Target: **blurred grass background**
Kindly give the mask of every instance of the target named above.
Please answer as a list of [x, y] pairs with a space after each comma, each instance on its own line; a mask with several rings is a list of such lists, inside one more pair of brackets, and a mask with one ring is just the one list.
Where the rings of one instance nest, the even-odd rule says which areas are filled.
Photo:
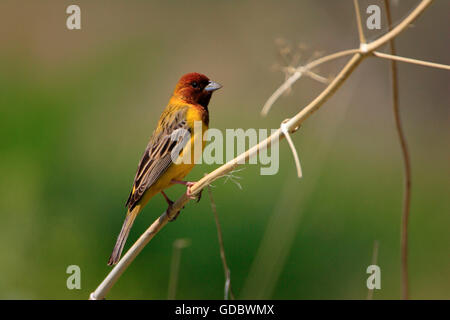
[[[65, 9], [72, 1], [22, 1], [3, 0], [0, 4], [0, 211], [0, 299], [86, 299], [110, 270], [106, 263], [124, 218], [124, 205], [142, 152], [179, 76], [192, 71], [204, 73], [225, 86], [211, 99], [211, 128], [277, 128], [282, 120], [294, 114], [319, 93], [323, 85], [305, 78], [295, 85], [292, 94], [279, 100], [266, 119], [258, 114], [264, 102], [285, 77], [271, 68], [277, 61], [276, 38], [310, 47], [302, 56], [304, 62], [316, 51], [332, 52], [358, 46], [352, 1], [77, 1], [81, 8], [82, 30], [67, 31]], [[402, 161], [393, 120], [388, 62], [368, 58], [324, 107], [307, 121], [293, 138], [303, 164], [304, 179], [296, 180], [294, 162], [285, 141], [280, 144], [280, 171], [275, 176], [259, 176], [259, 166], [251, 165], [241, 172], [243, 191], [230, 182], [217, 181], [213, 190], [222, 227], [234, 293], [240, 298], [311, 299], [364, 299], [367, 294], [365, 270], [371, 262], [374, 239], [380, 242], [378, 262], [382, 273], [382, 289], [375, 292], [374, 299], [396, 299], [400, 297], [400, 264], [399, 249], [402, 190]], [[401, 113], [410, 148], [413, 173], [412, 206], [410, 224], [410, 272], [411, 298], [450, 298], [449, 108], [449, 72], [399, 63]], [[206, 193], [199, 204], [190, 203], [176, 222], [168, 225], [145, 249], [110, 292], [110, 299], [166, 299], [173, 240], [188, 237], [193, 243], [182, 251], [177, 299], [222, 299], [224, 282], [213, 216]], [[399, 55], [450, 64], [448, 43], [442, 33], [449, 30], [449, 1], [436, 1], [416, 23], [396, 40]], [[154, 198], [138, 218], [130, 234], [127, 248], [166, 207], [163, 197]], [[82, 290], [67, 290], [65, 268], [72, 263], [81, 266]], [[397, 21], [407, 14], [417, 1], [402, 1], [392, 10]], [[194, 181], [217, 166], [200, 165], [188, 177]], [[272, 246], [263, 248], [265, 259], [253, 262], [266, 232]], [[336, 74], [344, 60], [321, 67], [321, 75]], [[175, 200], [184, 190], [180, 185], [167, 192]], [[370, 4], [382, 5], [382, 1], [361, 1], [362, 11]], [[372, 40], [381, 32], [366, 32]]]

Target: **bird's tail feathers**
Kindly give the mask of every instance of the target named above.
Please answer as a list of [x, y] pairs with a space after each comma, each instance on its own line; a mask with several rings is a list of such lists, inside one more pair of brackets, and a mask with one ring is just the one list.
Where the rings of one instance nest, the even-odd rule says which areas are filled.
[[112, 253], [108, 261], [108, 265], [116, 265], [119, 260], [128, 236], [135, 219], [140, 210], [141, 206], [136, 206], [132, 211], [128, 211], [125, 218], [122, 228], [118, 237]]

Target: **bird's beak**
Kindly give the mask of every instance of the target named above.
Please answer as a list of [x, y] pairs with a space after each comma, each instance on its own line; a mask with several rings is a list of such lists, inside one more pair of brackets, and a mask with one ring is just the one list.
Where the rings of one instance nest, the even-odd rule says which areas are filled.
[[204, 91], [211, 92], [215, 91], [221, 88], [222, 88], [222, 84], [221, 86], [220, 84], [213, 81], [209, 81], [208, 85], [204, 88]]

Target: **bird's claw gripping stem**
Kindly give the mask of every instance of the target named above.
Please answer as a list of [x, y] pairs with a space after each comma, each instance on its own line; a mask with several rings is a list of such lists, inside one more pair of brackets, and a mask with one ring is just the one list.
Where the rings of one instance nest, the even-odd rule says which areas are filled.
[[[168, 214], [168, 212], [172, 211], [172, 209], [174, 202], [168, 198], [168, 197], [162, 190], [161, 193], [164, 197], [168, 205], [168, 207], [166, 211], [166, 214]], [[170, 222], [175, 221], [178, 216], [180, 212], [179, 210], [177, 213], [175, 213], [173, 217], [168, 219]]]
[[[169, 215], [169, 222], [172, 222], [176, 220], [179, 215], [181, 210], [178, 210], [171, 218]], [[168, 214], [168, 212], [172, 211], [173, 203], [175, 202], [171, 201], [172, 202], [168, 204], [168, 207], [166, 211], [166, 214]]]
[[199, 195], [193, 195], [191, 191], [191, 187], [196, 183], [191, 183], [191, 185], [187, 187], [186, 195], [192, 200], [196, 200], [197, 204], [200, 201], [202, 193], [202, 189], [198, 194]]
[[185, 185], [187, 188], [186, 194], [189, 199], [193, 200], [197, 200], [197, 202], [199, 202], [201, 198], [201, 195], [202, 191], [200, 191], [198, 195], [193, 195], [191, 191], [191, 188], [196, 182], [174, 180], [173, 180], [172, 179], [172, 183]]

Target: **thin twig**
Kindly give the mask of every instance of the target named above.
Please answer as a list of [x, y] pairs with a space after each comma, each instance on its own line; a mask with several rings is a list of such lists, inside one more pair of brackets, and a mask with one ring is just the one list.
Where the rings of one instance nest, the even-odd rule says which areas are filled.
[[[432, 2], [432, 0], [422, 0], [418, 6], [400, 23], [393, 29], [382, 37], [371, 43], [367, 44], [364, 52], [357, 51], [332, 82], [323, 90], [321, 94], [286, 123], [287, 128], [292, 132], [302, 124], [306, 119], [326, 102], [343, 83], [364, 58], [373, 51], [385, 44], [406, 29], [408, 25], [414, 21]], [[115, 283], [131, 263], [147, 244], [167, 223], [171, 219], [189, 202], [190, 198], [184, 193], [172, 206], [157, 219], [153, 223], [141, 236], [126, 253], [97, 288], [90, 296], [90, 299], [103, 299]], [[267, 138], [257, 144], [235, 158], [227, 162], [198, 181], [191, 188], [191, 194], [195, 196], [205, 187], [220, 177], [233, 170], [251, 157], [256, 155], [261, 151], [267, 149], [273, 142], [277, 142], [284, 137], [284, 136], [279, 128]], [[341, 51], [341, 56], [344, 55]]]
[[374, 56], [379, 57], [385, 59], [394, 60], [402, 62], [420, 65], [433, 68], [437, 68], [441, 69], [450, 70], [450, 65], [446, 65], [437, 63], [429, 62], [415, 59], [404, 57], [394, 55], [383, 53], [374, 50], [373, 54]]
[[[397, 133], [399, 138], [404, 165], [404, 187], [403, 204], [401, 226], [401, 254], [402, 276], [402, 298], [406, 300], [409, 296], [408, 269], [408, 225], [410, 210], [411, 184], [411, 167], [409, 154], [405, 135], [402, 126], [399, 110], [399, 101], [398, 74], [397, 65], [395, 60], [391, 60], [392, 89], [393, 105], [393, 109]], [[384, 0], [389, 30], [392, 30], [392, 20], [388, 0]], [[390, 39], [390, 50], [392, 55], [396, 55], [396, 49], [394, 39]]]
[[[297, 72], [287, 79], [269, 98], [264, 105], [261, 112], [262, 116], [266, 116], [270, 110], [272, 106], [284, 92], [288, 90], [302, 75], [302, 70], [310, 70], [326, 62], [342, 57], [353, 54], [360, 53], [364, 54], [368, 52], [372, 52], [386, 43], [403, 31], [431, 4], [433, 0], [427, 0], [421, 2], [406, 18], [393, 29], [378, 39], [366, 45], [362, 46], [358, 49], [351, 49], [338, 52], [325, 56], [309, 63], [305, 66], [301, 66], [297, 68]], [[362, 52], [361, 48], [365, 49]]]
[[241, 191], [243, 189], [241, 183], [238, 181], [236, 180], [242, 179], [242, 177], [235, 175], [235, 173], [243, 170], [244, 168], [240, 169], [235, 169], [230, 172], [229, 172], [222, 176], [223, 177], [225, 178], [224, 183], [225, 184], [229, 181], [233, 182]]
[[225, 278], [224, 295], [224, 299], [227, 300], [229, 296], [232, 300], [235, 300], [231, 285], [230, 270], [227, 263], [226, 258], [221, 227], [220, 225], [216, 207], [216, 205], [213, 198], [212, 193], [210, 186], [208, 186], [208, 192], [211, 204], [211, 208], [214, 215], [217, 231], [218, 240], [220, 249], [220, 254], [224, 270]]
[[286, 67], [282, 68], [282, 71], [284, 71], [286, 75], [286, 80], [290, 77], [288, 76], [294, 74], [298, 71], [308, 76], [314, 80], [315, 80], [324, 84], [328, 84], [330, 81], [329, 79], [322, 76], [310, 70], [308, 70], [302, 67], [296, 67], [288, 66], [290, 67]]
[[[373, 251], [372, 260], [371, 264], [373, 265], [377, 265], [378, 256], [379, 248], [379, 243], [376, 239], [374, 242]], [[373, 289], [368, 289], [367, 301], [368, 300], [372, 300], [373, 298]]]
[[[303, 174], [302, 175], [302, 170], [298, 154], [294, 144], [290, 136], [288, 128], [285, 126], [285, 122], [284, 121], [281, 125], [281, 129], [287, 141], [293, 155], [295, 164], [296, 165], [297, 173], [298, 178], [302, 178]], [[286, 122], [288, 120], [287, 118]]]
[[358, 53], [361, 51], [358, 49], [347, 49], [349, 50], [345, 50], [338, 52], [322, 57], [310, 62], [303, 67], [307, 70], [310, 70], [317, 67], [322, 64], [326, 62], [329, 62], [336, 59], [346, 56]]
[[367, 43], [364, 35], [362, 24], [362, 21], [359, 7], [359, 3], [358, 0], [354, 0], [354, 5], [356, 16], [358, 33], [359, 35], [359, 40], [361, 44]]
[[168, 292], [168, 300], [174, 300], [176, 296], [176, 290], [178, 282], [179, 268], [181, 256], [181, 251], [190, 245], [190, 240], [182, 238], [183, 239], [178, 239], [174, 241], [173, 246], [173, 250], [170, 274]]
[[296, 82], [302, 76], [303, 72], [310, 70], [326, 62], [328, 62], [338, 58], [354, 54], [359, 52], [359, 49], [352, 49], [338, 52], [319, 58], [311, 62], [304, 66], [299, 66], [292, 74], [269, 98], [264, 105], [261, 112], [261, 116], [266, 116], [270, 110], [272, 106], [284, 92], [285, 92], [291, 88], [292, 84]]
[[305, 70], [305, 74], [307, 75], [314, 80], [315, 80], [324, 84], [329, 84], [330, 82], [330, 80], [329, 79], [322, 76], [316, 73], [309, 70]]
[[422, 0], [413, 11], [391, 30], [376, 40], [367, 44], [366, 51], [368, 52], [372, 52], [388, 42], [402, 32], [416, 19], [421, 15], [424, 11], [434, 0]]

